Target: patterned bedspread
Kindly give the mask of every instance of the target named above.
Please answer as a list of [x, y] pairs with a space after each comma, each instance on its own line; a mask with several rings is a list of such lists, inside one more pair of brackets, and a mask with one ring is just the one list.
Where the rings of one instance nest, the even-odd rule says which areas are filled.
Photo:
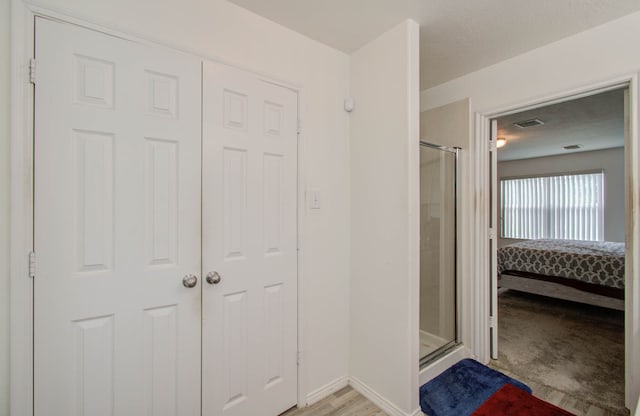
[[542, 275], [574, 279], [589, 283], [623, 289], [624, 285], [624, 260], [625, 252], [624, 243], [563, 240], [529, 240], [501, 247], [498, 251], [498, 272], [500, 273], [511, 270], [538, 274]]

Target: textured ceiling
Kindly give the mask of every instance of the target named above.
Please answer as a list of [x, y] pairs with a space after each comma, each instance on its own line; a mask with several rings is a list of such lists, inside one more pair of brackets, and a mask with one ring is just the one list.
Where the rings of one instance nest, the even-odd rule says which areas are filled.
[[[526, 111], [498, 118], [498, 136], [507, 139], [507, 144], [498, 150], [498, 161], [523, 159], [553, 155], [620, 147], [624, 146], [624, 101], [623, 90], [615, 90]], [[513, 125], [513, 123], [532, 119], [540, 119], [545, 124], [523, 129]], [[565, 150], [562, 146], [577, 145], [583, 146], [576, 150]]]
[[232, 2], [302, 34], [345, 52], [350, 53], [408, 17], [421, 24], [421, 89], [428, 88], [598, 25], [636, 11], [640, 10], [640, 0], [400, 0], [229, 0]]

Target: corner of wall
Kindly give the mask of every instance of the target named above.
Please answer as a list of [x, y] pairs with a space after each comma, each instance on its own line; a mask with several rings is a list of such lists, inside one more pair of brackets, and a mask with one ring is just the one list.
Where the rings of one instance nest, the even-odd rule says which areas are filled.
[[418, 246], [419, 178], [419, 64], [419, 26], [408, 19], [351, 54], [350, 83], [351, 91], [356, 101], [356, 108], [350, 117], [351, 163], [351, 245], [350, 320], [351, 332], [349, 365], [351, 384], [372, 398], [403, 414], [411, 414], [418, 406], [418, 303], [419, 257], [416, 252]]

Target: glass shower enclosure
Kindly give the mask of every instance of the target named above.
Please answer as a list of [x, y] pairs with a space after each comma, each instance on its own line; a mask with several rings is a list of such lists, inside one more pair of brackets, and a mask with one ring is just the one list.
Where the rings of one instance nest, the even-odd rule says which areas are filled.
[[420, 367], [439, 357], [458, 344], [458, 319], [456, 258], [457, 236], [457, 169], [459, 148], [451, 148], [421, 141], [420, 146], [420, 329]]

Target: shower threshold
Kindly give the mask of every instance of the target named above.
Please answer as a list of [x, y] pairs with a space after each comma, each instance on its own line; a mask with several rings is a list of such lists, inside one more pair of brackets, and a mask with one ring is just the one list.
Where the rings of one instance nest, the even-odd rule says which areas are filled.
[[423, 349], [422, 338], [423, 333], [421, 330], [420, 361], [420, 370], [432, 362], [448, 354], [453, 350], [457, 348], [461, 344], [457, 341], [451, 341], [447, 342], [443, 340], [444, 342], [439, 346], [435, 348], [432, 347], [430, 350]]

